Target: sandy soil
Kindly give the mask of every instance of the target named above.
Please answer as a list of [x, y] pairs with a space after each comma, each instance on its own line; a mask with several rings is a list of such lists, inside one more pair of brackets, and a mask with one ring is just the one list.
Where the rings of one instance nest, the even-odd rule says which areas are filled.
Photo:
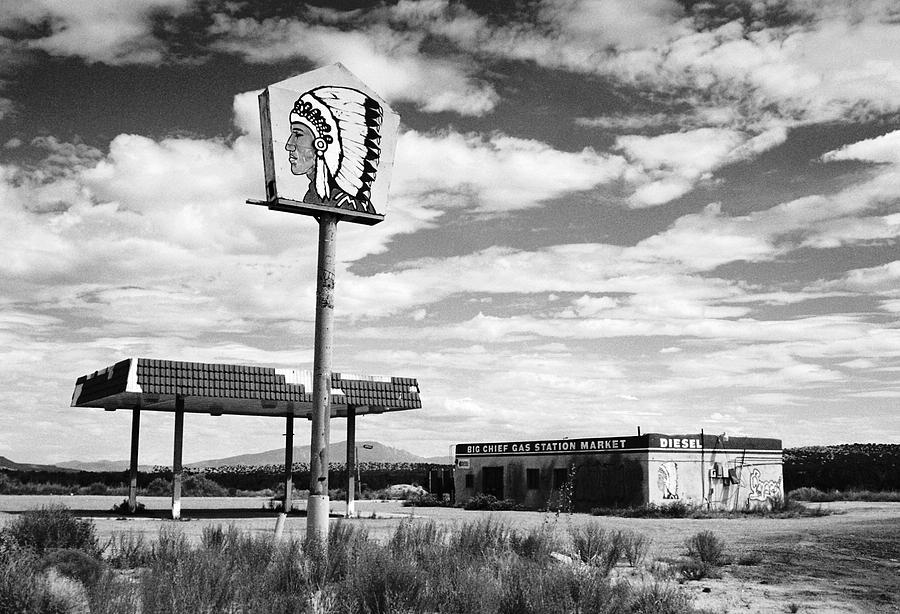
[[[431, 519], [444, 523], [468, 523], [489, 516], [515, 527], [528, 528], [550, 523], [563, 535], [569, 526], [595, 521], [610, 529], [627, 529], [643, 533], [653, 540], [648, 560], [674, 561], [684, 554], [684, 541], [699, 531], [711, 530], [726, 542], [727, 552], [735, 560], [748, 553], [758, 553], [761, 563], [754, 565], [729, 564], [721, 569], [721, 578], [684, 583], [698, 607], [715, 613], [825, 612], [846, 613], [900, 613], [900, 503], [871, 503], [845, 502], [821, 505], [835, 514], [820, 517], [785, 519], [746, 518], [742, 519], [631, 519], [531, 512], [473, 512], [444, 508], [405, 508], [394, 502], [362, 502], [358, 502], [358, 512], [365, 517], [350, 521], [365, 526], [374, 539], [385, 539], [404, 518]], [[169, 499], [161, 497], [141, 498], [150, 513], [144, 517], [122, 519], [108, 512], [122, 497], [50, 497], [0, 496], [0, 524], [4, 524], [14, 513], [52, 503], [62, 503], [93, 521], [102, 540], [123, 532], [141, 533], [152, 540], [162, 527], [174, 524], [167, 517]], [[211, 498], [183, 499], [183, 520], [175, 523], [190, 539], [198, 539], [204, 526], [233, 524], [246, 531], [262, 534], [274, 531], [275, 513], [264, 509], [266, 499]], [[306, 519], [301, 513], [287, 518], [285, 534], [299, 539], [304, 535]], [[633, 581], [654, 581], [650, 574], [623, 567], [618, 571]], [[335, 523], [345, 507], [339, 503], [332, 503]]]

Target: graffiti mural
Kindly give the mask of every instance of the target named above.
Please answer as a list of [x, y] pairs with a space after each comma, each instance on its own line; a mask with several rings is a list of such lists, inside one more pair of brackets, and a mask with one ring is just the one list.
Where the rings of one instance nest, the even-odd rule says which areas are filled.
[[750, 492], [748, 496], [748, 507], [752, 501], [756, 501], [771, 504], [782, 496], [781, 477], [776, 480], [760, 480], [761, 474], [759, 468], [753, 468], [749, 476]]
[[659, 466], [657, 478], [657, 483], [664, 500], [668, 500], [679, 499], [678, 490], [678, 485], [677, 462], [664, 462]]

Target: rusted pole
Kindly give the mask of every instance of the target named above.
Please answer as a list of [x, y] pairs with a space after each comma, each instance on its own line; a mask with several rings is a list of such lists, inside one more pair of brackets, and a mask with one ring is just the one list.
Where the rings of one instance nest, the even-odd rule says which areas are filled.
[[175, 416], [174, 439], [173, 464], [172, 516], [174, 520], [180, 519], [181, 511], [181, 492], [183, 468], [182, 463], [183, 437], [184, 411], [184, 400], [183, 396], [177, 394], [175, 402]]
[[328, 451], [330, 431], [330, 408], [334, 307], [335, 261], [335, 250], [337, 217], [329, 214], [318, 217], [319, 229], [313, 379], [313, 410], [312, 414], [310, 462], [310, 493], [307, 506], [307, 541], [317, 540], [323, 551], [327, 543], [329, 514], [328, 473], [329, 466]]
[[140, 408], [134, 407], [132, 414], [131, 442], [130, 459], [130, 476], [128, 506], [130, 512], [135, 513], [137, 506], [137, 489], [138, 467], [139, 434], [140, 428]]

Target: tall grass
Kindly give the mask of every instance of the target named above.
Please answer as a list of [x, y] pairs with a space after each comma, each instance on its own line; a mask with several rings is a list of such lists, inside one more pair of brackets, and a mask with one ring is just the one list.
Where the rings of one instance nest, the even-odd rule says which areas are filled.
[[[337, 522], [331, 526], [326, 551], [299, 541], [248, 534], [228, 525], [203, 528], [199, 543], [191, 543], [176, 526], [166, 525], [153, 541], [123, 533], [107, 543], [102, 561], [80, 550], [78, 556], [58, 555], [53, 562], [35, 549], [10, 541], [6, 529], [0, 547], [0, 612], [64, 612], [73, 608], [50, 589], [45, 566], [61, 569], [65, 564], [89, 556], [91, 575], [80, 577], [91, 613], [278, 612], [329, 614], [377, 614], [431, 612], [478, 614], [544, 614], [665, 612], [683, 614], [694, 612], [687, 599], [674, 584], [635, 585], [610, 582], [607, 566], [560, 560], [549, 555], [573, 547], [549, 525], [518, 531], [492, 519], [452, 526], [406, 519], [385, 542], [375, 542], [352, 523]], [[619, 560], [628, 549], [646, 543], [628, 532], [614, 532], [592, 527], [578, 535], [583, 560]]]
[[60, 505], [52, 505], [25, 512], [11, 521], [3, 530], [11, 541], [40, 555], [50, 549], [73, 549], [82, 550], [93, 555], [99, 555], [99, 544], [93, 522], [75, 517], [67, 507]]
[[601, 527], [599, 523], [592, 522], [585, 525], [570, 527], [569, 532], [575, 554], [581, 561], [597, 568], [605, 574], [609, 574], [614, 567], [624, 558], [630, 566], [635, 567], [642, 565], [649, 551], [650, 541], [646, 536], [632, 531], [624, 530], [607, 530]]

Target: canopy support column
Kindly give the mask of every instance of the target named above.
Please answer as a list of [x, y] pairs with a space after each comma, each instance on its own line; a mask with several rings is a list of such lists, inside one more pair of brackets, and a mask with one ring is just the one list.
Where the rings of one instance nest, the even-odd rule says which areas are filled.
[[293, 453], [294, 417], [292, 413], [286, 416], [285, 451], [285, 471], [283, 511], [286, 514], [290, 512], [292, 508], [292, 479]]
[[355, 497], [357, 485], [358, 464], [358, 460], [356, 452], [355, 429], [356, 407], [352, 405], [348, 405], [347, 410], [347, 428], [346, 443], [347, 447], [346, 451], [347, 491], [347, 500], [346, 517], [351, 518], [355, 517]]
[[177, 394], [175, 402], [174, 452], [173, 453], [173, 479], [172, 502], [172, 520], [179, 520], [181, 513], [181, 492], [183, 468], [182, 463], [183, 439], [184, 411], [184, 397]]
[[133, 514], [137, 509], [137, 489], [138, 467], [139, 434], [140, 428], [140, 407], [135, 407], [132, 412], [131, 442], [130, 457], [130, 477], [128, 503], [129, 512]]

